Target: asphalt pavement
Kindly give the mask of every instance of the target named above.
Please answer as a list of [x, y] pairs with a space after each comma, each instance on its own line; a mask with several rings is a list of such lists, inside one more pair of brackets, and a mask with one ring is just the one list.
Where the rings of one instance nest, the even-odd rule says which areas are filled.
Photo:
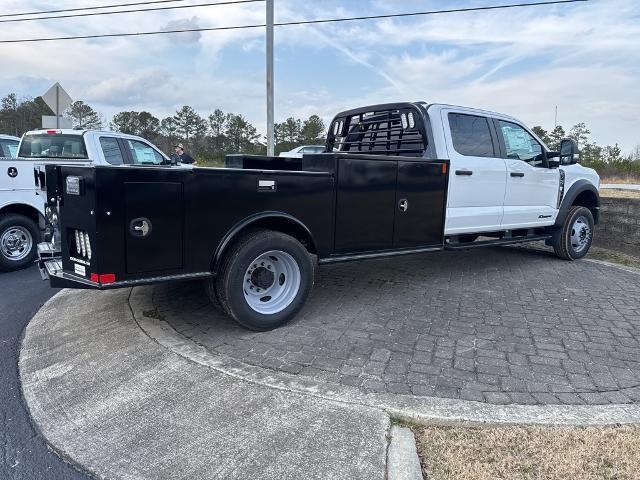
[[21, 337], [25, 327], [36, 312], [56, 291], [40, 278], [37, 268], [33, 267], [25, 270], [7, 273], [0, 273], [0, 386], [0, 418], [2, 423], [0, 430], [0, 479], [20, 480], [53, 479], [59, 480], [84, 479], [90, 478], [65, 462], [48, 448], [42, 436], [35, 430], [25, 406], [20, 387], [17, 364]]

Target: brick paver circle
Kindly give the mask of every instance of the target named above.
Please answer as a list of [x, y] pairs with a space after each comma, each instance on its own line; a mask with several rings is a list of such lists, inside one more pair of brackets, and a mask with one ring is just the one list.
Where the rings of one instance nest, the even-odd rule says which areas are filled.
[[208, 300], [200, 282], [158, 285], [152, 294], [157, 313], [183, 335], [214, 353], [227, 355], [245, 363], [327, 382], [358, 387], [364, 391], [464, 399], [500, 404], [599, 404], [640, 402], [640, 274], [589, 261], [565, 262], [543, 252], [509, 248], [494, 248], [455, 253], [449, 252], [320, 267], [313, 293], [303, 313], [294, 323], [271, 332], [257, 333], [242, 328], [217, 311]]

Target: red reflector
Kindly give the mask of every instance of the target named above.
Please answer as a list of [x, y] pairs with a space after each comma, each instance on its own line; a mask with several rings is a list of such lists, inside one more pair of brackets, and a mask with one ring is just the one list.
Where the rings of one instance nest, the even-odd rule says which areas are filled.
[[90, 280], [93, 282], [99, 282], [99, 277], [97, 273], [91, 273], [90, 276]]
[[446, 174], [447, 172], [447, 164], [443, 163], [442, 166], [442, 174]]
[[47, 130], [46, 133], [50, 135], [54, 135], [60, 133], [58, 130]]
[[106, 273], [108, 274], [100, 274], [99, 277], [99, 283], [106, 284], [115, 282], [115, 274], [111, 273]]

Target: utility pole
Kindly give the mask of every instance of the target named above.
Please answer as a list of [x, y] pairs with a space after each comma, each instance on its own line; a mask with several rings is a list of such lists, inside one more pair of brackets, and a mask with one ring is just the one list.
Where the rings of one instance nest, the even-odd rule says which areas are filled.
[[59, 99], [60, 95], [59, 90], [59, 86], [56, 82], [56, 109], [55, 113], [56, 117], [56, 129], [60, 129], [60, 120], [59, 122], [60, 116], [60, 111], [59, 113], [60, 105]]
[[266, 74], [267, 96], [267, 155], [273, 156], [275, 152], [274, 145], [274, 55], [274, 0], [266, 0]]
[[557, 127], [558, 123], [557, 119], [558, 117], [558, 107], [556, 104], [555, 109], [555, 122], [554, 127]]

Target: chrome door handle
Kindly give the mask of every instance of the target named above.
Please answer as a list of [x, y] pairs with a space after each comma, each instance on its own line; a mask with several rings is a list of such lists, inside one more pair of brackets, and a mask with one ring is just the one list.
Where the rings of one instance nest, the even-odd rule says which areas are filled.
[[151, 222], [146, 218], [137, 218], [130, 221], [130, 234], [135, 237], [144, 237], [148, 236], [151, 232], [152, 228]]
[[398, 204], [399, 211], [406, 212], [408, 208], [408, 200], [406, 199], [401, 199]]
[[511, 172], [510, 175], [512, 177], [524, 177], [525, 174], [522, 172]]

